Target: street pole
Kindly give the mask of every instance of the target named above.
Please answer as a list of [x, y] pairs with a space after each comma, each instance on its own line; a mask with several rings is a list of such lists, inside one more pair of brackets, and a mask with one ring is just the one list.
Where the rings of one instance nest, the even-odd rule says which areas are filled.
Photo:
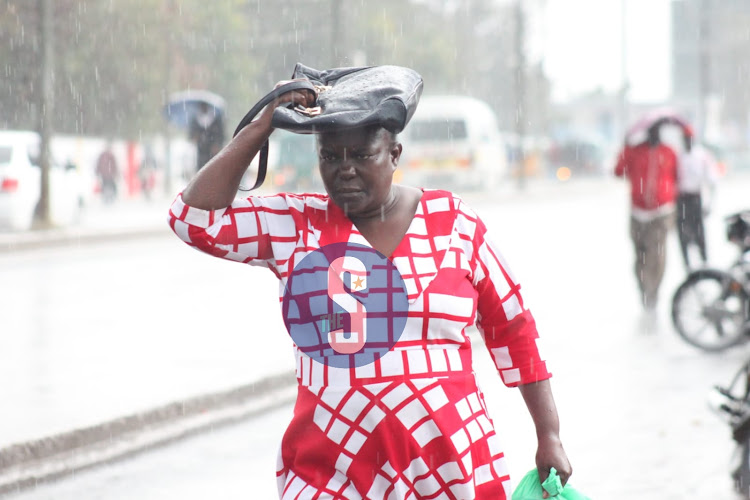
[[[171, 143], [172, 143], [172, 133], [169, 119], [164, 121], [165, 156], [164, 173], [164, 187], [165, 193], [168, 197], [173, 195], [173, 183], [172, 178], [173, 174], [172, 163], [173, 161]], [[165, 39], [166, 43], [166, 50], [165, 55], [166, 59], [165, 70], [165, 104], [168, 104], [170, 92], [174, 88], [172, 84], [173, 77], [174, 51], [174, 39], [177, 31], [171, 30], [166, 35]], [[166, 7], [167, 17], [171, 22], [174, 17], [174, 7], [173, 0], [168, 0]]]
[[620, 28], [621, 42], [620, 60], [621, 68], [621, 80], [618, 103], [619, 107], [619, 138], [615, 137], [615, 141], [620, 140], [624, 140], [629, 119], [627, 95], [629, 84], [628, 79], [627, 50], [627, 0], [621, 0], [621, 24]]
[[707, 112], [707, 100], [710, 93], [710, 59], [709, 55], [710, 41], [710, 21], [708, 18], [710, 14], [707, 8], [707, 1], [701, 0], [698, 7], [699, 30], [698, 31], [698, 108], [698, 117], [697, 121], [698, 131], [698, 136], [701, 142], [705, 142], [706, 138]]
[[525, 21], [522, 0], [516, 0], [516, 35], [515, 40], [516, 62], [516, 80], [515, 84], [516, 110], [516, 133], [518, 140], [518, 186], [520, 190], [524, 190], [526, 182], [524, 141], [525, 137], [526, 106], [525, 99], [526, 86], [525, 69], [525, 49], [524, 45], [525, 33]]
[[40, 105], [39, 122], [38, 126], [41, 140], [40, 145], [40, 154], [39, 158], [41, 171], [40, 184], [40, 195], [38, 213], [38, 222], [41, 227], [47, 227], [51, 226], [50, 207], [50, 193], [49, 178], [51, 158], [50, 149], [50, 144], [52, 132], [52, 118], [54, 107], [54, 42], [53, 9], [52, 0], [38, 0], [37, 6], [40, 19], [40, 36], [42, 48]]
[[341, 0], [331, 0], [330, 6], [331, 10], [330, 53], [335, 67], [339, 65], [339, 59], [341, 55], [339, 52], [341, 35], [340, 31], [341, 25]]

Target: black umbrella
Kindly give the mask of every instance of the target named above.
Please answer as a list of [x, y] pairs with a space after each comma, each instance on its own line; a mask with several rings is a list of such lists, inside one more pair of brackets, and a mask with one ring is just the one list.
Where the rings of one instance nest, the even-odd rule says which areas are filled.
[[207, 90], [186, 90], [171, 94], [167, 103], [164, 108], [164, 117], [171, 123], [181, 128], [187, 128], [193, 118], [198, 112], [202, 103], [207, 104], [217, 116], [223, 117], [226, 106], [226, 101], [220, 96]]

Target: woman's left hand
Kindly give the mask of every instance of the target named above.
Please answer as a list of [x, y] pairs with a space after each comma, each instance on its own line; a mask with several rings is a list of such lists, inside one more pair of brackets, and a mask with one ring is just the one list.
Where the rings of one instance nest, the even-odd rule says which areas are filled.
[[[536, 459], [537, 468], [541, 482], [546, 480], [552, 467], [555, 468], [563, 486], [564, 486], [572, 473], [572, 468], [559, 438], [559, 420], [551, 389], [549, 380], [543, 380], [537, 382], [519, 385], [520, 390], [535, 425], [538, 444]], [[550, 496], [545, 492], [543, 498]]]
[[[539, 438], [538, 447], [536, 457], [536, 464], [540, 479], [540, 482], [544, 482], [549, 475], [551, 468], [554, 467], [563, 486], [565, 485], [572, 474], [572, 467], [564, 450], [561, 442], [558, 436]], [[548, 494], [545, 490], [543, 498], [548, 498]]]

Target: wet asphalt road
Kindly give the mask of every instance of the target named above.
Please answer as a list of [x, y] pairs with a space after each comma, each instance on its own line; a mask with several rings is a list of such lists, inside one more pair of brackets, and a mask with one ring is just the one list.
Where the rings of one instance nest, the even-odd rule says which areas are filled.
[[[728, 428], [706, 408], [706, 395], [713, 384], [726, 382], [748, 353], [748, 345], [718, 356], [701, 353], [679, 341], [668, 320], [668, 299], [683, 275], [674, 234], [670, 240], [668, 269], [664, 280], [658, 332], [646, 335], [639, 329], [640, 317], [630, 263], [625, 185], [604, 180], [601, 184], [566, 187], [565, 191], [510, 198], [497, 203], [483, 196], [471, 202], [482, 216], [524, 287], [526, 301], [535, 314], [554, 376], [553, 385], [562, 423], [562, 437], [575, 470], [571, 483], [594, 499], [684, 500], [688, 498], [733, 499], [727, 465], [733, 448]], [[15, 495], [17, 500], [68, 499], [123, 499], [274, 498], [276, 449], [292, 409], [285, 407], [234, 426], [228, 427]], [[534, 433], [517, 391], [505, 389], [491, 370], [486, 353], [478, 349], [475, 366], [516, 480], [533, 466]], [[160, 318], [160, 312], [173, 311], [189, 297], [200, 296], [205, 283], [200, 282], [171, 298], [158, 289], [159, 307], [146, 300], [157, 326], [149, 329], [155, 359], [169, 352], [169, 342], [159, 338], [171, 322]], [[101, 247], [100, 266], [110, 265], [110, 251], [122, 259], [114, 266], [130, 270], [131, 260], [166, 262], [175, 257], [171, 242], [158, 240], [128, 248], [130, 256], [118, 254], [114, 245]], [[261, 369], [243, 361], [243, 352], [228, 354], [213, 343], [196, 341], [188, 360], [253, 373]], [[743, 207], [750, 189], [750, 179], [742, 178], [721, 184], [715, 213], [721, 215]], [[714, 262], [725, 263], [733, 256], [718, 215], [709, 219], [709, 238]], [[253, 270], [240, 278], [228, 270], [225, 290], [248, 290], [243, 280], [251, 280], [262, 271]], [[277, 365], [289, 357], [283, 341], [268, 347], [266, 358]], [[248, 342], [245, 353], [255, 347], [245, 332], [224, 341], [225, 348]], [[216, 321], [216, 313], [193, 308], [190, 318], [195, 322]], [[68, 257], [62, 253], [47, 272], [65, 275]], [[89, 289], [95, 298], [98, 288], [83, 281], [73, 288], [84, 296]], [[162, 287], [181, 273], [171, 270], [157, 282]], [[200, 383], [230, 382], [232, 378], [225, 373]], [[179, 380], [188, 365], [176, 363], [174, 377]], [[66, 294], [63, 280], [47, 294]], [[147, 373], [132, 388], [147, 387], [151, 376]], [[96, 338], [99, 329], [79, 333], [85, 338]], [[100, 267], [97, 274], [110, 276], [111, 269]], [[229, 316], [222, 325], [236, 323], [238, 316]], [[186, 336], [197, 339], [205, 327]], [[159, 276], [161, 266], [152, 266], [151, 272]], [[192, 256], [180, 265], [193, 266]], [[212, 346], [201, 355], [199, 345]], [[51, 322], [42, 310], [40, 321]], [[275, 320], [268, 316], [269, 329]]]

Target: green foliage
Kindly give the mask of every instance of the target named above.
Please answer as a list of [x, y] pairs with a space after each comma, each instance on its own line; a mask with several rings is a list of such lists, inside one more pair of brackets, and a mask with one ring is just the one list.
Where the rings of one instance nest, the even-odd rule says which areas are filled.
[[[187, 89], [208, 89], [221, 95], [228, 101], [228, 125], [238, 122], [248, 108], [278, 81], [289, 77], [296, 61], [318, 68], [352, 65], [395, 64], [413, 67], [424, 76], [426, 93], [462, 92], [489, 100], [501, 115], [513, 115], [502, 107], [512, 100], [505, 90], [512, 88], [513, 74], [507, 63], [512, 37], [504, 11], [492, 0], [474, 0], [457, 3], [422, 0], [381, 0], [377, 2], [344, 0], [223, 0], [215, 3], [204, 0], [54, 0], [55, 94], [53, 126], [58, 132], [135, 138], [164, 130], [165, 124], [160, 110], [171, 92]], [[38, 2], [29, 0], [0, 0], [0, 126], [7, 128], [36, 128], [38, 119], [39, 71], [41, 64]], [[445, 11], [448, 5], [459, 5], [456, 11]], [[503, 89], [504, 101], [498, 100], [498, 89]]]
[[28, 11], [33, 2], [25, 2], [20, 1], [4, 1], [0, 6], [0, 66], [0, 126], [19, 128], [34, 128], [37, 112], [34, 103], [40, 78], [40, 45], [38, 35], [38, 20], [29, 16]]
[[[248, 99], [247, 89], [255, 77], [254, 66], [247, 54], [247, 19], [242, 14], [246, 1], [207, 2], [200, 0], [154, 0], [121, 1], [54, 0], [55, 79], [54, 129], [64, 133], [103, 135], [135, 138], [164, 128], [161, 109], [169, 93], [187, 88], [208, 88], [230, 99]], [[0, 64], [5, 74], [0, 95], [1, 125], [8, 128], [36, 128], [38, 118], [34, 104], [38, 98], [39, 69], [41, 64], [38, 3], [25, 0], [4, 0], [0, 12], [0, 45], [11, 49], [0, 53]]]

